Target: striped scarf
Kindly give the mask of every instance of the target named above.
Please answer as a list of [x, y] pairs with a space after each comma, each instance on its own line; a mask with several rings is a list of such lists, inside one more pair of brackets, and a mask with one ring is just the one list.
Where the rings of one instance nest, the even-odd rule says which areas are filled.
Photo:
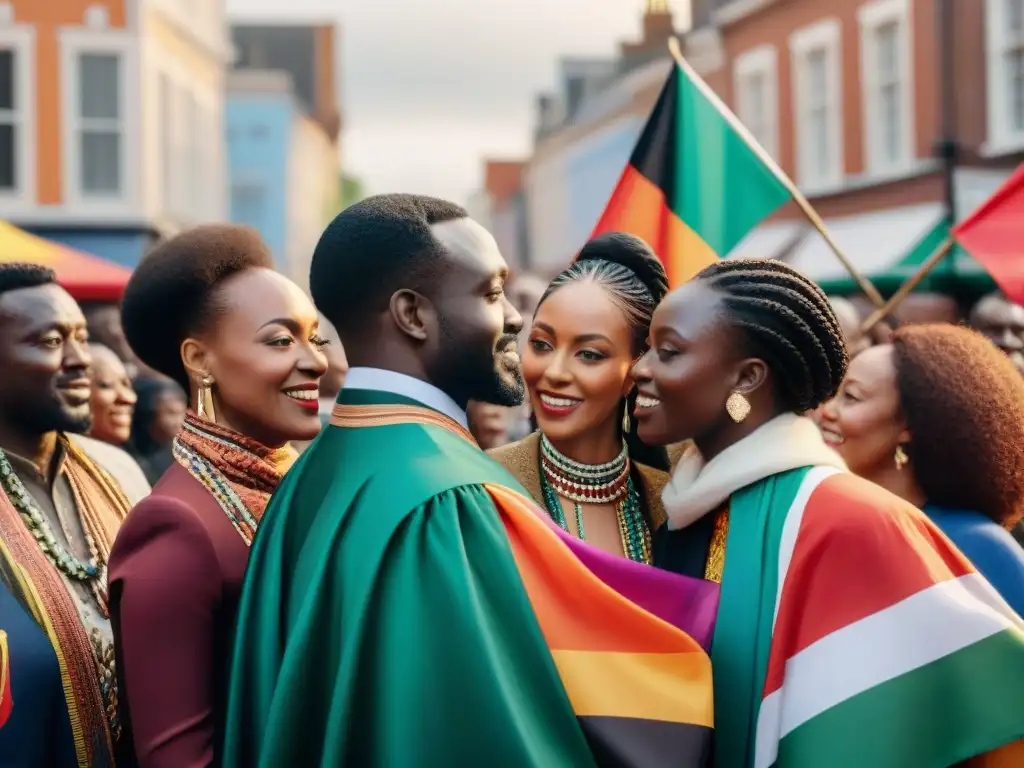
[[210, 421], [201, 418], [190, 410], [186, 415], [184, 424], [176, 439], [188, 448], [198, 454], [217, 470], [257, 522], [262, 516], [270, 497], [299, 454], [289, 443], [278, 449], [271, 449], [253, 439]]
[[[6, 545], [0, 552], [0, 569], [11, 575], [17, 598], [27, 609], [49, 638], [57, 657], [79, 765], [83, 768], [113, 765], [115, 737], [107, 713], [116, 710], [116, 699], [108, 702], [101, 687], [101, 676], [109, 683], [113, 679], [113, 668], [99, 669], [111, 660], [96, 658], [93, 643], [82, 623], [76, 601], [58, 570], [45, 555], [6, 494], [0, 491], [0, 540]], [[129, 510], [129, 502], [114, 479], [63, 435], [57, 437], [66, 454], [65, 469], [83, 505], [91, 507], [98, 519], [94, 537], [104, 564], [117, 529]]]

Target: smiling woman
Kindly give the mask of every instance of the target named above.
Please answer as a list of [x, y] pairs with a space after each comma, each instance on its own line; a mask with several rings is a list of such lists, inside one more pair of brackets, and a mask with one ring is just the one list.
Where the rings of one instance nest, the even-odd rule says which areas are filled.
[[635, 387], [629, 368], [644, 351], [651, 315], [668, 288], [663, 266], [643, 240], [624, 233], [608, 233], [593, 240], [583, 248], [574, 264], [555, 278], [540, 301], [523, 354], [523, 372], [540, 431], [512, 445], [496, 449], [491, 455], [506, 466], [563, 529], [610, 553], [650, 563], [652, 533], [664, 520], [660, 499], [668, 464], [664, 450], [645, 447], [636, 437], [630, 418]]
[[229, 225], [211, 225], [188, 231], [160, 245], [143, 260], [130, 279], [123, 302], [123, 326], [132, 349], [145, 364], [180, 383], [191, 395], [192, 406], [173, 445], [174, 463], [124, 523], [110, 558], [111, 613], [119, 655], [120, 715], [140, 766], [213, 764], [228, 647], [250, 543], [271, 493], [296, 456], [288, 441], [313, 439], [320, 429], [318, 387], [327, 365], [314, 304], [297, 286], [273, 270], [272, 257], [255, 230]]

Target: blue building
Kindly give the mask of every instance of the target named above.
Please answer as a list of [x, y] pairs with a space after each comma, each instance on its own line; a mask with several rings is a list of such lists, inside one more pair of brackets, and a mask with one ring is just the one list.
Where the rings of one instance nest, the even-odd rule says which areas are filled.
[[290, 77], [282, 71], [239, 70], [230, 74], [226, 110], [226, 118], [228, 142], [227, 154], [230, 184], [229, 215], [232, 221], [252, 226], [258, 229], [274, 254], [279, 269], [285, 266], [287, 238], [287, 212], [288, 171], [296, 106]]

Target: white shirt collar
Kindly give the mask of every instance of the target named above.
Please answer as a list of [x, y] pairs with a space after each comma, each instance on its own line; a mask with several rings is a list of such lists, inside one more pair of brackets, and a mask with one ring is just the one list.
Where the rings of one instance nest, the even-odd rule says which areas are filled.
[[446, 415], [460, 424], [463, 428], [468, 429], [468, 420], [466, 412], [448, 395], [432, 384], [401, 373], [382, 369], [366, 367], [353, 367], [348, 371], [343, 388], [349, 390], [354, 389], [382, 391], [415, 400]]

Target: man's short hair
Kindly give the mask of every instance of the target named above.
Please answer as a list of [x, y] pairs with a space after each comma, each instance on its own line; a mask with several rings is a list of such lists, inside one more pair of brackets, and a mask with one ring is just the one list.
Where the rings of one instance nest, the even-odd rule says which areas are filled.
[[311, 292], [318, 309], [338, 330], [357, 329], [365, 318], [384, 311], [392, 294], [403, 288], [417, 289], [437, 271], [446, 251], [431, 230], [432, 225], [468, 217], [467, 211], [460, 206], [437, 198], [408, 194], [389, 194], [370, 197], [349, 207], [337, 215], [323, 233], [313, 254], [310, 277]]
[[12, 262], [10, 263], [0, 263], [0, 295], [7, 292], [21, 289], [38, 287], [57, 283], [56, 273], [47, 267], [28, 263]]

